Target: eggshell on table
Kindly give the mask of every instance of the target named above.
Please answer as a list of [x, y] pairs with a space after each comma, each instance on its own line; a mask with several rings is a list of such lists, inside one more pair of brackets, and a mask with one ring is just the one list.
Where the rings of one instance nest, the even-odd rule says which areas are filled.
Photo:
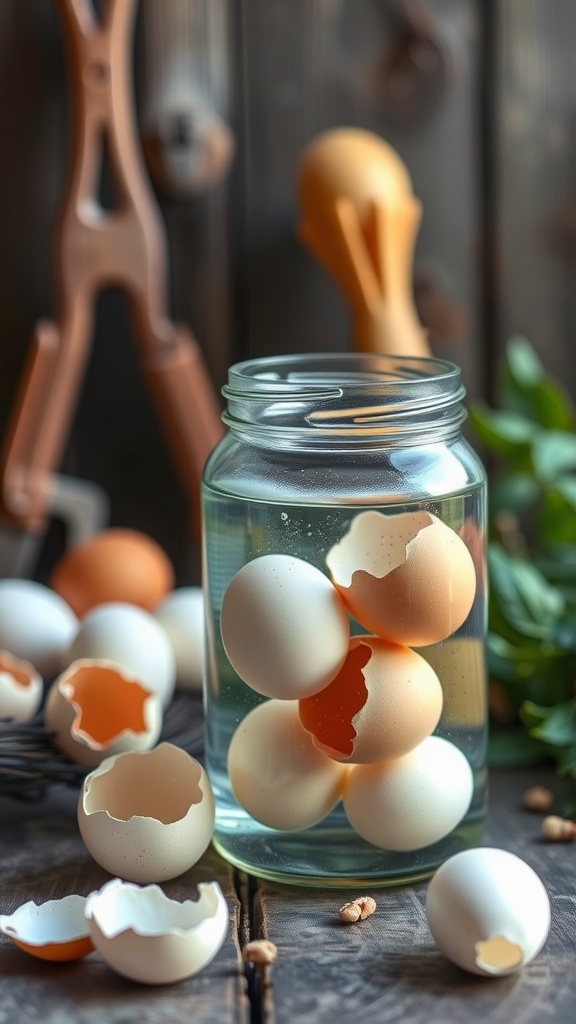
[[297, 702], [276, 700], [270, 700], [256, 707], [241, 721], [232, 737], [228, 753], [228, 774], [233, 792], [237, 800], [252, 817], [270, 828], [286, 830], [305, 829], [326, 816], [340, 799], [347, 769], [315, 747], [310, 736], [300, 724]]
[[151, 751], [120, 754], [107, 759], [84, 780], [78, 803], [78, 823], [84, 843], [95, 860], [110, 873], [138, 883], [160, 882], [180, 875], [198, 861], [211, 841], [215, 815], [212, 789], [203, 767], [181, 748], [169, 743], [161, 743]]
[[83, 659], [113, 661], [149, 689], [158, 695], [164, 708], [168, 706], [174, 693], [176, 669], [174, 655], [169, 641], [159, 622], [147, 611], [126, 603], [114, 602], [98, 606], [87, 613], [81, 622], [69, 652], [69, 661]]
[[8, 718], [16, 722], [23, 722], [28, 721], [35, 715], [41, 704], [43, 696], [43, 682], [41, 676], [30, 662], [15, 658], [10, 652], [0, 650], [0, 718]]
[[94, 945], [109, 967], [130, 980], [153, 985], [173, 983], [196, 974], [212, 960], [225, 940], [229, 922], [228, 907], [217, 882], [198, 883], [199, 899], [180, 902], [168, 898], [157, 885], [141, 887], [114, 879], [87, 898], [86, 913]]
[[22, 579], [0, 579], [0, 648], [9, 651], [14, 657], [30, 661], [44, 679], [50, 678], [65, 666], [70, 645], [78, 629], [78, 619], [70, 607], [60, 596], [44, 585], [34, 581]]
[[389, 641], [410, 646], [425, 646], [445, 640], [462, 625], [471, 610], [476, 590], [476, 572], [470, 552], [458, 534], [433, 514], [423, 511], [388, 515], [370, 509], [355, 516], [348, 532], [328, 553], [326, 561], [332, 579], [351, 614], [367, 630]]
[[288, 700], [297, 699], [317, 692], [327, 685], [340, 669], [348, 651], [349, 623], [346, 608], [336, 589], [325, 575], [305, 560], [286, 555], [275, 554], [258, 557], [242, 567], [228, 585], [222, 603], [220, 623], [222, 639], [227, 656], [238, 675], [255, 691], [269, 697]]
[[353, 828], [367, 841], [383, 849], [404, 852], [420, 849], [439, 841], [451, 832], [460, 822], [468, 810], [473, 795], [473, 779], [472, 770], [466, 757], [455, 745], [439, 737], [431, 736], [403, 757], [377, 764], [357, 765], [350, 768], [343, 799], [345, 812]]
[[204, 599], [201, 587], [180, 587], [169, 593], [154, 611], [154, 616], [165, 631], [174, 653], [176, 668], [176, 685], [179, 690], [201, 691], [203, 685], [204, 663]]
[[0, 931], [14, 942], [22, 950], [39, 959], [59, 962], [75, 960], [84, 957], [94, 949], [90, 934], [90, 929], [85, 916], [86, 898], [75, 894], [59, 899], [50, 900], [40, 904], [30, 901], [17, 908], [12, 914], [0, 915]]
[[63, 597], [80, 618], [97, 605], [114, 601], [134, 604], [151, 612], [172, 588], [174, 583], [174, 571], [168, 556], [157, 542], [145, 534], [133, 529], [112, 528], [100, 532], [66, 552], [55, 565], [50, 578], [50, 587]]
[[436, 674], [424, 659], [409, 648], [389, 643], [377, 637], [361, 636], [351, 638], [348, 655], [338, 675], [318, 694], [302, 699], [299, 703], [300, 722], [311, 735], [315, 745], [333, 758], [350, 763], [371, 763], [401, 756], [412, 749], [433, 732], [440, 718], [443, 698], [441, 685]]
[[488, 847], [481, 847], [456, 853], [439, 868], [429, 883], [426, 901], [426, 916], [434, 939], [445, 956], [460, 967], [474, 974], [494, 977], [512, 973], [533, 959], [544, 945], [550, 928], [550, 902], [544, 885], [534, 870], [518, 856], [506, 850]]
[[128, 750], [146, 750], [153, 746], [160, 734], [162, 723], [162, 710], [159, 697], [141, 685], [139, 681], [130, 677], [112, 661], [82, 659], [74, 662], [53, 683], [48, 693], [44, 710], [44, 721], [53, 743], [73, 761], [91, 768], [97, 766], [103, 759]]

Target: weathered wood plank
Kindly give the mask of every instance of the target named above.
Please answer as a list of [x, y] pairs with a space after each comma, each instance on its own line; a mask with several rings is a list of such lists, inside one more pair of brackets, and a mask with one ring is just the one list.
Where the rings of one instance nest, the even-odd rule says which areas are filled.
[[355, 925], [342, 925], [338, 918], [338, 907], [356, 894], [329, 890], [316, 892], [259, 882], [254, 911], [262, 933], [277, 944], [280, 949], [267, 995], [271, 1023], [286, 1024], [298, 1019], [302, 1024], [362, 1021], [366, 1024], [384, 1024], [401, 1019], [406, 1024], [459, 1024], [463, 1021], [486, 1021], [536, 1024], [553, 1013], [556, 1024], [573, 1024], [576, 981], [572, 968], [576, 947], [573, 924], [576, 901], [573, 846], [543, 844], [539, 838], [539, 818], [519, 810], [522, 791], [537, 777], [526, 773], [497, 774], [492, 777], [491, 813], [485, 843], [513, 850], [536, 869], [549, 889], [553, 910], [552, 930], [545, 948], [535, 961], [516, 975], [492, 980], [471, 977], [447, 962], [436, 948], [428, 930], [423, 909], [426, 886], [371, 891], [378, 905], [375, 915]]
[[[144, 1024], [179, 1024], [188, 1019], [207, 1024], [247, 1024], [250, 1016], [245, 993], [245, 981], [238, 955], [238, 934], [241, 910], [230, 868], [210, 850], [198, 864], [179, 878], [162, 885], [167, 895], [179, 900], [195, 898], [197, 882], [218, 879], [229, 904], [231, 922], [227, 941], [212, 963], [199, 974], [176, 985], [157, 987], [141, 986], [122, 978], [107, 967], [96, 951], [80, 962], [69, 964], [49, 964], [29, 957], [0, 935], [0, 1022], [18, 1024], [41, 1019], [47, 1024], [117, 1024], [134, 1021]], [[8, 913], [31, 898], [40, 902], [76, 892], [84, 895], [103, 884], [111, 877], [93, 862], [80, 839], [75, 816], [76, 796], [73, 791], [53, 790], [44, 804], [26, 806], [10, 800], [0, 800], [0, 912]]]

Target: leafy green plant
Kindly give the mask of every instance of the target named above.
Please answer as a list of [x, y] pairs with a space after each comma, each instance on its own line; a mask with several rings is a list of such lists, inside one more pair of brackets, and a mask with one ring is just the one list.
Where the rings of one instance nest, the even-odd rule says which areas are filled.
[[477, 439], [488, 455], [489, 476], [489, 611], [488, 660], [495, 718], [506, 723], [506, 728], [493, 727], [491, 754], [492, 764], [526, 765], [550, 756], [561, 773], [576, 779], [576, 406], [562, 385], [547, 373], [528, 340], [516, 337], [509, 341], [498, 383], [497, 410], [479, 401], [470, 406], [470, 422]]

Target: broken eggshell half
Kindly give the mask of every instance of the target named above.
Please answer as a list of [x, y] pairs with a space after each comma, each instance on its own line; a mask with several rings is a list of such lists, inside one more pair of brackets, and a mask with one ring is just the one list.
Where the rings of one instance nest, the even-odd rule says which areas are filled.
[[0, 931], [22, 950], [37, 958], [50, 961], [69, 961], [82, 958], [93, 950], [93, 945], [90, 935], [90, 928], [85, 916], [86, 898], [79, 895], [70, 895], [60, 899], [54, 899], [38, 905], [31, 900], [19, 907], [10, 915], [0, 915]]
[[199, 899], [180, 902], [168, 898], [157, 884], [142, 887], [114, 879], [87, 898], [86, 915], [94, 945], [110, 968], [133, 981], [160, 985], [179, 981], [197, 973], [211, 961], [223, 944], [228, 928], [228, 907], [217, 882], [198, 883]]
[[184, 750], [165, 741], [151, 751], [127, 753], [108, 758], [84, 780], [78, 803], [78, 823], [83, 840], [92, 857], [110, 873], [138, 883], [160, 882], [180, 875], [198, 861], [210, 843], [214, 824], [214, 798], [208, 778], [202, 766]]
[[160, 734], [162, 723], [162, 709], [159, 697], [151, 692], [114, 662], [103, 660], [79, 659], [55, 680], [48, 693], [44, 713], [45, 726], [50, 733], [53, 743], [72, 760], [93, 769], [105, 758], [129, 750], [146, 750], [153, 746]]
[[387, 515], [371, 510], [356, 515], [346, 536], [327, 553], [326, 562], [333, 581], [351, 614], [367, 630], [389, 641], [410, 646], [425, 646], [439, 642], [451, 635], [462, 625], [471, 610], [476, 590], [476, 573], [471, 554], [459, 535], [434, 515], [425, 511]]
[[0, 649], [0, 718], [7, 718], [17, 722], [27, 722], [35, 715], [41, 704], [43, 693], [43, 682], [41, 676], [29, 661], [17, 658], [8, 651]]

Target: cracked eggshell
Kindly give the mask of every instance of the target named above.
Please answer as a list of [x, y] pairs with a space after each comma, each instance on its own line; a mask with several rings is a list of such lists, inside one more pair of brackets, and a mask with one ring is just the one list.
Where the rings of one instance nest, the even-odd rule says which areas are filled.
[[0, 648], [8, 650], [14, 657], [30, 661], [44, 678], [50, 678], [62, 669], [67, 662], [68, 649], [78, 629], [78, 619], [72, 610], [62, 598], [47, 587], [34, 581], [22, 579], [2, 579], [0, 583]]
[[442, 688], [436, 673], [424, 659], [409, 648], [396, 645], [375, 637], [362, 636], [351, 639], [348, 655], [340, 671], [333, 681], [319, 693], [299, 701], [300, 722], [311, 735], [315, 746], [337, 760], [353, 763], [372, 763], [402, 756], [415, 747], [434, 731], [440, 718], [443, 700]]
[[43, 680], [32, 664], [25, 660], [16, 658], [8, 651], [0, 650], [0, 718], [8, 718], [16, 722], [27, 722], [36, 714], [41, 704], [43, 695]]
[[473, 792], [473, 779], [472, 770], [466, 757], [455, 745], [439, 737], [430, 736], [409, 753], [400, 758], [377, 764], [352, 766], [349, 772], [343, 799], [345, 812], [352, 826], [365, 840], [385, 850], [404, 852], [424, 848], [444, 838], [459, 824], [469, 807]]
[[502, 849], [483, 847], [456, 853], [439, 868], [429, 883], [426, 901], [426, 915], [433, 938], [444, 955], [454, 963], [471, 973], [494, 977], [512, 973], [533, 959], [544, 945], [550, 928], [550, 902], [544, 885], [532, 868], [518, 856]]
[[212, 960], [225, 940], [229, 922], [228, 907], [217, 882], [198, 883], [199, 899], [179, 902], [168, 898], [157, 885], [141, 887], [114, 879], [87, 898], [86, 915], [94, 945], [110, 968], [129, 979], [146, 984], [158, 985], [176, 982], [196, 974]]
[[170, 743], [161, 743], [152, 751], [121, 754], [107, 759], [84, 780], [78, 803], [78, 822], [82, 839], [93, 858], [110, 873], [139, 883], [160, 882], [180, 875], [198, 861], [210, 843], [214, 824], [214, 798], [208, 778], [202, 766], [184, 750]]
[[81, 659], [74, 662], [54, 681], [47, 695], [44, 711], [44, 721], [53, 743], [72, 760], [93, 769], [105, 758], [129, 750], [147, 750], [155, 744], [160, 734], [162, 723], [162, 710], [159, 697], [132, 678], [113, 662]]
[[22, 950], [37, 958], [49, 961], [69, 961], [82, 958], [94, 949], [85, 915], [86, 898], [79, 895], [69, 895], [62, 899], [51, 900], [37, 906], [32, 900], [22, 905], [10, 915], [0, 915], [0, 931]]
[[390, 641], [409, 646], [426, 646], [444, 640], [460, 627], [470, 613], [476, 590], [476, 573], [471, 554], [459, 535], [434, 515], [425, 511], [387, 515], [374, 511], [367, 511], [355, 516], [345, 537], [329, 551], [326, 560], [332, 579], [352, 615], [370, 632]]
[[297, 699], [317, 692], [327, 685], [339, 670], [347, 654], [349, 638], [349, 622], [346, 608], [336, 589], [327, 577], [310, 563], [291, 556], [274, 554], [259, 557], [244, 565], [232, 579], [224, 595], [220, 622], [222, 639], [227, 656], [238, 675], [256, 692], [269, 697], [288, 700]]
[[255, 707], [239, 724], [231, 740], [228, 755], [228, 772], [231, 786], [237, 800], [252, 817], [270, 828], [285, 830], [294, 830], [308, 828], [328, 815], [341, 797], [347, 768], [329, 757], [314, 746], [312, 739], [300, 724], [297, 701], [272, 700]]
[[141, 608], [121, 602], [112, 602], [100, 605], [87, 613], [83, 619], [70, 649], [70, 661], [85, 659], [114, 661], [128, 673], [159, 696], [164, 708], [170, 703], [174, 692], [176, 671], [174, 655], [169, 640], [161, 626], [151, 614]]

